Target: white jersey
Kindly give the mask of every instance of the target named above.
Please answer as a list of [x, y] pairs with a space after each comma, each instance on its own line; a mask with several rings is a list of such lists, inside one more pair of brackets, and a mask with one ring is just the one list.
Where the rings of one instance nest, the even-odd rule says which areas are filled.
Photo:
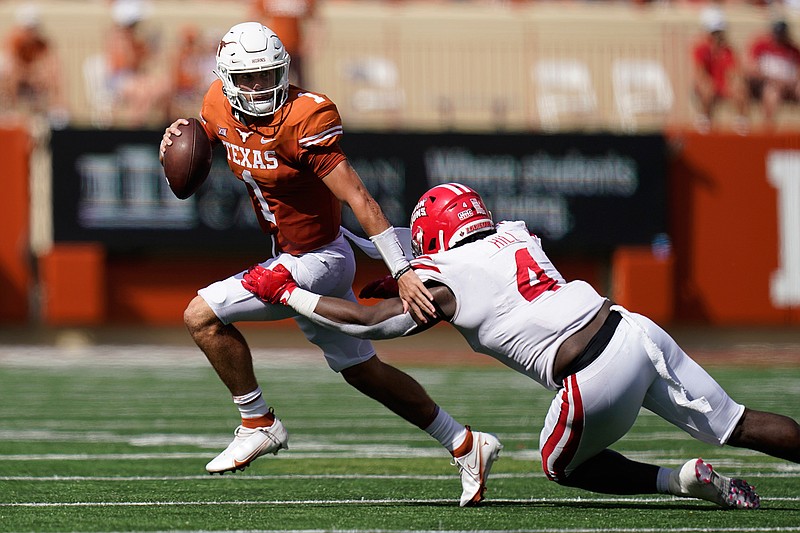
[[412, 261], [415, 271], [423, 281], [430, 280], [445, 284], [454, 294], [458, 306], [451, 322], [467, 340], [473, 350], [492, 356], [508, 366], [530, 377], [549, 389], [556, 390], [562, 385], [553, 381], [553, 364], [558, 348], [565, 339], [588, 323], [600, 309], [605, 300], [585, 281], [566, 282], [550, 261], [543, 250], [539, 238], [530, 234], [524, 222], [501, 222], [497, 227], [497, 233], [459, 247], [432, 255], [423, 255]]

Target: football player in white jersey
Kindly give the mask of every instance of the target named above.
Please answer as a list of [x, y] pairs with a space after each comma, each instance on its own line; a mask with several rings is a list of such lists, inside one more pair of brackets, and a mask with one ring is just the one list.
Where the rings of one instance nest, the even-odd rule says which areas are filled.
[[[545, 419], [539, 442], [543, 469], [548, 478], [564, 485], [607, 494], [666, 494], [704, 499], [729, 508], [755, 509], [761, 505], [759, 495], [744, 480], [725, 477], [700, 458], [691, 459], [676, 469], [633, 461], [607, 448], [628, 432], [643, 406], [703, 442], [747, 448], [800, 463], [800, 426], [789, 417], [750, 409], [734, 401], [706, 371], [690, 358], [663, 329], [646, 317], [613, 304], [584, 281], [565, 281], [543, 251], [540, 240], [521, 222], [494, 223], [480, 196], [468, 187], [453, 183], [434, 186], [419, 201], [411, 217], [412, 265], [435, 298], [439, 319], [451, 322], [475, 350], [490, 355], [556, 393]], [[361, 338], [380, 339], [411, 335], [429, 328], [434, 321], [422, 324], [403, 309], [401, 299], [392, 297], [371, 307], [315, 294], [297, 286], [289, 273], [253, 267], [244, 277], [243, 286], [267, 302], [284, 304], [317, 323]], [[392, 296], [388, 278], [370, 289], [374, 295]]]

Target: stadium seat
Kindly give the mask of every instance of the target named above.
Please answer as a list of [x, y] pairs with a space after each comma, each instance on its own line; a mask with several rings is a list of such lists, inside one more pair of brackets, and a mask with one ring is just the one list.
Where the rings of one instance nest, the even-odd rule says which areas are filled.
[[674, 99], [673, 92], [669, 78], [664, 68], [660, 62], [646, 59], [616, 59], [612, 65], [612, 82], [616, 109], [619, 117], [621, 127], [626, 131], [636, 131], [639, 127], [640, 118], [644, 115], [657, 116], [661, 121], [671, 111]]
[[401, 110], [405, 103], [405, 94], [399, 82], [399, 74], [396, 64], [392, 61], [384, 57], [374, 56], [369, 56], [351, 59], [343, 65], [344, 78], [353, 86], [350, 99], [352, 110], [363, 113]]
[[108, 87], [107, 78], [107, 69], [104, 56], [101, 52], [87, 56], [83, 63], [83, 74], [85, 91], [92, 125], [98, 127], [107, 127], [111, 125], [113, 114], [113, 94]]
[[564, 115], [580, 116], [593, 115], [597, 109], [597, 99], [588, 67], [585, 63], [572, 59], [552, 59], [538, 61], [533, 68], [532, 75], [536, 90], [536, 100], [540, 123], [543, 130], [552, 131], [559, 128], [561, 119]]

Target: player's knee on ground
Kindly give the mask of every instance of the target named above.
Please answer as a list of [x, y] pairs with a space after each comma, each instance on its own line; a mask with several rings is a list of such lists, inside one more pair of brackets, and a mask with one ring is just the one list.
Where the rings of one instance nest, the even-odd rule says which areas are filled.
[[568, 473], [562, 469], [554, 470], [551, 467], [549, 470], [544, 458], [542, 464], [542, 468], [548, 480], [552, 481], [562, 486], [576, 488], [587, 488], [587, 480], [591, 486], [592, 479], [595, 475], [591, 467], [584, 463]]
[[562, 480], [558, 478], [556, 474], [550, 471], [544, 457], [543, 457], [541, 465], [544, 473], [548, 480], [553, 481], [559, 484], [564, 484]]

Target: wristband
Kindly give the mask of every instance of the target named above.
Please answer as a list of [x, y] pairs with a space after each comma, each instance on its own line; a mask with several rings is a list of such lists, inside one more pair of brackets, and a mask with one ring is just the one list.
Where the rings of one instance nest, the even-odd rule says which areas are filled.
[[303, 316], [310, 318], [314, 311], [321, 296], [319, 295], [298, 287], [299, 288], [294, 289], [286, 301], [286, 304]]
[[392, 276], [396, 279], [407, 269], [411, 267], [400, 242], [393, 226], [391, 226], [379, 234], [370, 237], [370, 239], [377, 249], [388, 268]]
[[393, 275], [393, 277], [397, 282], [401, 276], [407, 272], [412, 269], [412, 266], [409, 264], [402, 268]]

